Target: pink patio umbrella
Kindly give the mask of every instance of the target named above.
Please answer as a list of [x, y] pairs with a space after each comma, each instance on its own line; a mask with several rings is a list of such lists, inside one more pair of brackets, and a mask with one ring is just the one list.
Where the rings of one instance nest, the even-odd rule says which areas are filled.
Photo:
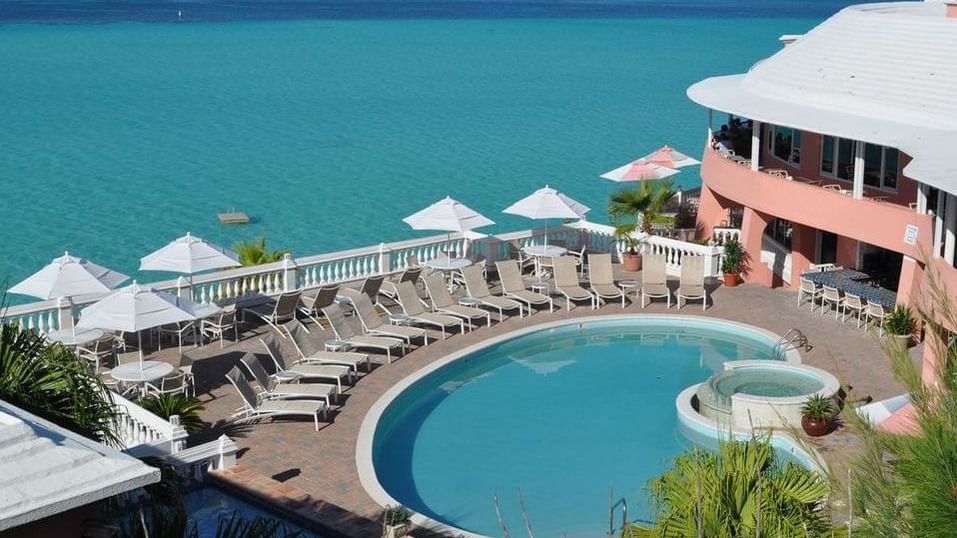
[[626, 182], [663, 179], [675, 175], [678, 171], [667, 167], [652, 163], [644, 159], [639, 159], [612, 170], [601, 175], [602, 178], [618, 182]]
[[665, 145], [651, 154], [644, 156], [642, 159], [654, 164], [668, 168], [674, 169], [701, 164], [700, 161], [680, 152], [669, 146]]

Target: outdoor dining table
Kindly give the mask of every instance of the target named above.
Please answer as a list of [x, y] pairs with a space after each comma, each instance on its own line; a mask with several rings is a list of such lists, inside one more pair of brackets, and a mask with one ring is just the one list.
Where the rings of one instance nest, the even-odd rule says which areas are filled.
[[542, 277], [544, 272], [542, 268], [541, 260], [544, 258], [554, 258], [562, 256], [568, 252], [566, 248], [555, 245], [530, 245], [522, 248], [522, 252], [537, 259], [536, 260], [535, 267], [537, 276]]
[[64, 329], [48, 332], [46, 336], [48, 340], [60, 343], [67, 346], [80, 346], [101, 339], [105, 334], [104, 330], [89, 328], [81, 328], [77, 329]]
[[153, 360], [145, 360], [119, 365], [111, 370], [110, 375], [112, 378], [121, 383], [136, 385], [140, 385], [158, 380], [168, 376], [174, 372], [175, 368], [172, 364], [166, 362]]
[[454, 279], [450, 277], [453, 273], [474, 264], [473, 260], [466, 258], [441, 256], [436, 258], [422, 262], [420, 264], [442, 272], [446, 276], [450, 293], [454, 291]]
[[870, 285], [863, 281], [871, 277], [866, 274], [856, 270], [848, 269], [804, 273], [801, 277], [818, 285], [832, 287], [844, 292], [859, 296], [864, 301], [869, 301], [879, 304], [889, 309], [896, 305], [896, 293], [885, 288]]

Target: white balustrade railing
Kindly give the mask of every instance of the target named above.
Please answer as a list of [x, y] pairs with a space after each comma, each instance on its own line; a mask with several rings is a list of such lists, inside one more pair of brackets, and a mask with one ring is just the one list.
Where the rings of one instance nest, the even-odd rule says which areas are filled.
[[[297, 289], [310, 288], [329, 283], [346, 283], [381, 274], [392, 274], [405, 269], [412, 255], [422, 262], [448, 255], [457, 256], [483, 257], [490, 263], [511, 257], [513, 249], [546, 243], [546, 230], [540, 228], [487, 236], [475, 233], [440, 235], [294, 259], [289, 256], [278, 262], [251, 267], [245, 267], [196, 276], [190, 281], [184, 277], [144, 285], [178, 294], [203, 304], [235, 301], [244, 302]], [[81, 309], [105, 296], [100, 294], [73, 298], [71, 302], [63, 300], [51, 300], [7, 307], [0, 317], [4, 323], [14, 323], [45, 333], [55, 329], [69, 327]], [[584, 246], [591, 250], [612, 252], [617, 259], [625, 243], [614, 235], [614, 227], [585, 221], [579, 221], [547, 229], [547, 241], [553, 244], [560, 243], [572, 250], [578, 250]], [[708, 276], [716, 276], [721, 248], [638, 233], [644, 252], [663, 254], [668, 260], [669, 273], [678, 275], [681, 257], [685, 255], [702, 255], [713, 259], [707, 265]]]
[[236, 455], [239, 449], [235, 442], [226, 435], [222, 435], [218, 439], [182, 450], [165, 458], [166, 462], [172, 464], [183, 474], [197, 480], [201, 480], [207, 471], [228, 469], [236, 466]]
[[169, 422], [144, 409], [135, 403], [116, 393], [111, 393], [117, 412], [115, 427], [116, 432], [124, 451], [138, 455], [174, 454], [183, 449], [188, 434], [179, 423], [178, 417], [173, 416]]
[[740, 229], [728, 227], [713, 227], [712, 238], [715, 244], [722, 245], [730, 239], [740, 240]]

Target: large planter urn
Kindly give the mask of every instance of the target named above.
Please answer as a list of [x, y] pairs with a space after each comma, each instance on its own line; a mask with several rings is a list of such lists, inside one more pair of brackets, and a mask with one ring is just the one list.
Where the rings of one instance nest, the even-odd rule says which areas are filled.
[[825, 435], [831, 431], [831, 421], [827, 419], [817, 419], [807, 416], [802, 416], [801, 422], [803, 431], [812, 437], [819, 437]]
[[724, 286], [729, 287], [734, 287], [738, 285], [739, 279], [739, 275], [736, 273], [724, 273], [723, 276]]
[[641, 254], [637, 253], [632, 253], [626, 252], [621, 255], [622, 261], [623, 269], [628, 272], [638, 272], [641, 268]]

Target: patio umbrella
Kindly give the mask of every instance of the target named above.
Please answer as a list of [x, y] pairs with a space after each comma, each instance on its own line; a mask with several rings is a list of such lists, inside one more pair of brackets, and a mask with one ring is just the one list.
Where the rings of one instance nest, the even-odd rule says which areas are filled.
[[588, 212], [590, 208], [555, 190], [546, 185], [545, 187], [537, 190], [530, 195], [516, 202], [502, 212], [538, 220], [545, 220], [545, 245], [547, 245], [547, 231], [548, 219], [556, 218], [561, 219], [581, 219]]
[[465, 233], [474, 229], [494, 224], [493, 221], [450, 197], [447, 197], [403, 219], [409, 226], [416, 230], [444, 231], [449, 233], [449, 239], [452, 233]]
[[661, 179], [675, 175], [679, 171], [653, 163], [644, 159], [638, 159], [601, 175], [602, 178], [618, 182], [625, 182]]
[[8, 292], [36, 297], [44, 300], [107, 292], [129, 278], [125, 275], [93, 263], [88, 260], [71, 256], [66, 251], [63, 256], [55, 258], [47, 265], [29, 277], [8, 289]]
[[700, 161], [680, 152], [669, 146], [666, 145], [641, 159], [657, 165], [673, 169], [696, 165], [700, 164]]
[[180, 298], [175, 295], [140, 286], [134, 281], [131, 285], [117, 290], [99, 301], [81, 311], [78, 327], [137, 333], [140, 361], [143, 359], [140, 331], [169, 324], [195, 320], [196, 316], [195, 311], [196, 305], [191, 301]]
[[240, 266], [237, 256], [230, 251], [187, 233], [186, 235], [175, 240], [163, 247], [141, 258], [140, 270], [167, 271], [190, 275], [209, 270]]

